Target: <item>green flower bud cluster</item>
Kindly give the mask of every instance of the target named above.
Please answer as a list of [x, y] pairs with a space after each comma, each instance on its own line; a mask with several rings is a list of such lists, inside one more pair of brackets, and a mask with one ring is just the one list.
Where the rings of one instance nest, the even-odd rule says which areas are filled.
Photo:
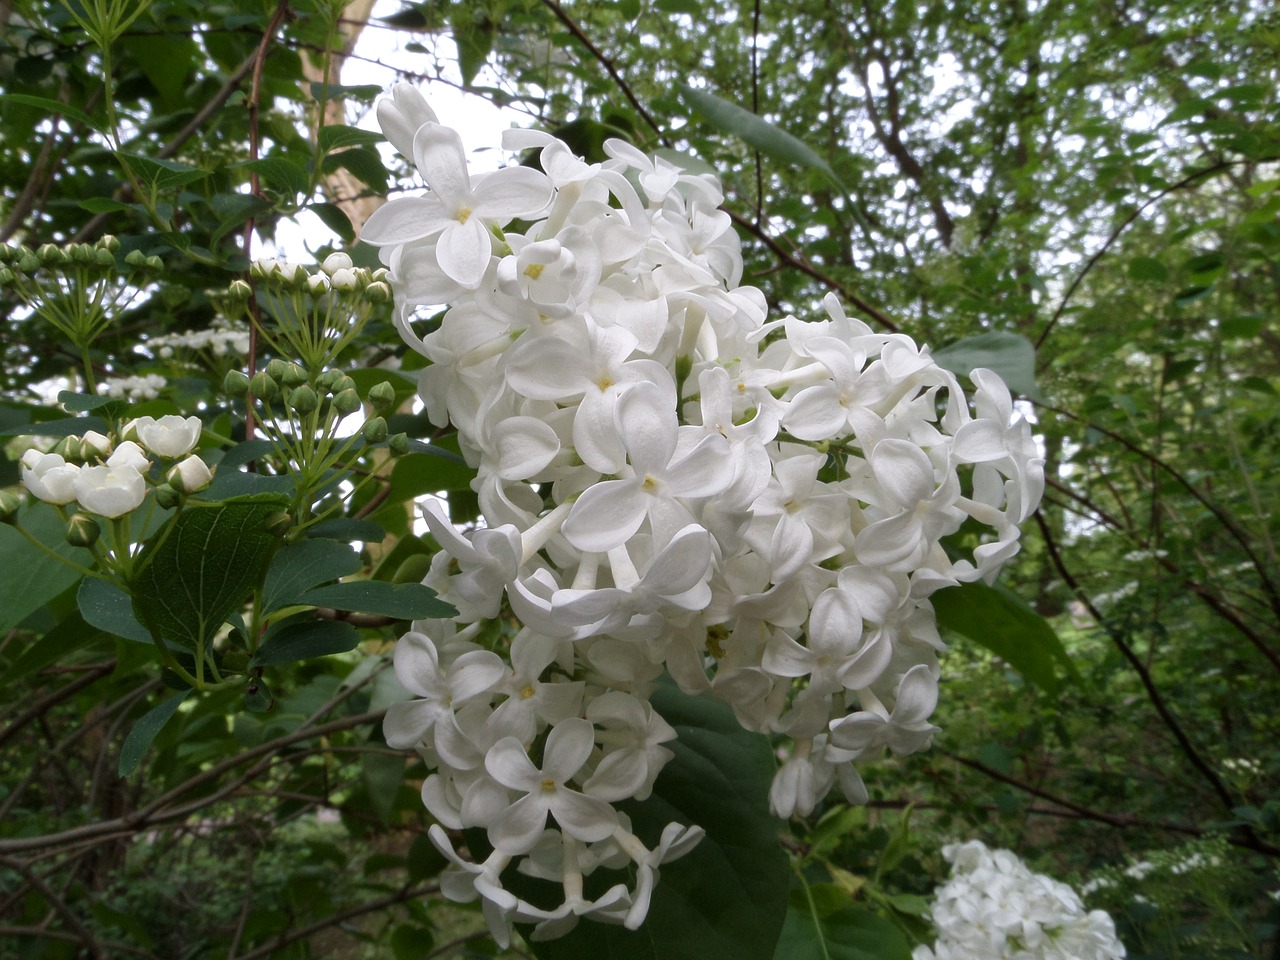
[[43, 244], [34, 250], [24, 245], [0, 244], [0, 287], [12, 289], [33, 312], [63, 333], [78, 350], [87, 347], [142, 289], [153, 283], [165, 266], [158, 256], [147, 256], [135, 249], [120, 259], [121, 242], [113, 236], [104, 236], [94, 243]]

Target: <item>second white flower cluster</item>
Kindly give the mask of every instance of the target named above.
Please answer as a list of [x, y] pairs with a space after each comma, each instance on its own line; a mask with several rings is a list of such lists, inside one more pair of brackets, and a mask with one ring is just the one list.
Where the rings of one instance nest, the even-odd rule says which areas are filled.
[[34, 497], [50, 504], [67, 505], [77, 502], [83, 510], [112, 520], [126, 515], [142, 504], [148, 491], [147, 474], [152, 464], [151, 456], [175, 462], [166, 473], [166, 483], [179, 493], [192, 493], [205, 488], [213, 478], [209, 467], [193, 453], [203, 429], [199, 418], [169, 415], [157, 419], [149, 416], [135, 419], [123, 427], [120, 441], [96, 431], [62, 439], [52, 453], [30, 448], [21, 457], [22, 482]]
[[[1001, 379], [987, 370], [973, 371], [973, 398], [910, 337], [875, 332], [828, 297], [821, 320], [769, 319], [764, 296], [741, 282], [741, 251], [715, 177], [694, 175], [617, 140], [606, 143], [607, 163], [588, 164], [547, 134], [511, 130], [504, 146], [539, 151], [541, 171], [525, 165], [472, 177], [458, 133], [440, 124], [419, 94], [403, 84], [378, 109], [384, 131], [432, 188], [423, 196], [391, 200], [368, 220], [362, 239], [383, 249], [403, 337], [432, 362], [422, 373], [421, 394], [433, 423], [454, 425], [476, 481], [484, 528], [460, 533], [437, 506], [428, 506], [427, 522], [442, 548], [426, 581], [460, 611], [453, 622], [417, 623], [395, 651], [396, 674], [419, 699], [392, 708], [385, 724], [389, 744], [417, 748], [430, 764], [422, 799], [447, 828], [483, 828], [495, 853], [478, 865], [458, 855], [440, 829], [432, 834], [455, 865], [444, 890], [459, 899], [481, 898], [497, 933], [514, 919], [540, 923], [536, 936], [556, 936], [585, 915], [635, 928], [645, 916], [657, 866], [693, 845], [700, 829], [672, 824], [653, 851], [641, 845], [613, 804], [648, 798], [676, 735], [648, 700], [665, 671], [686, 694], [708, 694], [730, 704], [743, 728], [788, 737], [792, 746], [773, 783], [771, 803], [779, 815], [808, 814], [837, 781], [853, 803], [867, 798], [854, 761], [927, 747], [937, 692], [939, 637], [929, 596], [940, 588], [993, 576], [1018, 549], [1019, 525], [1036, 508], [1043, 485], [1042, 460]], [[522, 871], [562, 883], [565, 900], [555, 911], [535, 908], [504, 889], [501, 874], [514, 861]], [[633, 889], [619, 883], [593, 902], [582, 893], [586, 873], [631, 862], [637, 870]], [[420, 337], [417, 316], [449, 304], [439, 327]], [[508, 645], [490, 625], [519, 624]]]

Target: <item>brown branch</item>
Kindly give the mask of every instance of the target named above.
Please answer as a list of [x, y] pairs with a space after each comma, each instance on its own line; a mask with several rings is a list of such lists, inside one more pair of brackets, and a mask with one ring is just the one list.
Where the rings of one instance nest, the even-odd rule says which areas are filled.
[[82, 944], [84, 948], [94, 960], [107, 960], [107, 956], [102, 945], [95, 939], [92, 933], [62, 898], [56, 893], [25, 863], [16, 859], [0, 856], [0, 863], [20, 875], [49, 905]]
[[1137, 674], [1153, 707], [1176, 740], [1183, 754], [1209, 784], [1228, 812], [1236, 806], [1236, 801], [1217, 774], [1200, 754], [1168, 707], [1155, 684], [1150, 672], [1142, 660], [1117, 630], [1110, 626], [1066, 565], [1050, 527], [1038, 510], [1033, 516], [1039, 527], [1052, 563], [1068, 586], [1084, 605], [1090, 614], [1106, 633]]
[[76, 679], [41, 698], [0, 731], [0, 747], [9, 740], [26, 724], [43, 714], [52, 707], [73, 696], [81, 690], [115, 670], [115, 660], [99, 664]]

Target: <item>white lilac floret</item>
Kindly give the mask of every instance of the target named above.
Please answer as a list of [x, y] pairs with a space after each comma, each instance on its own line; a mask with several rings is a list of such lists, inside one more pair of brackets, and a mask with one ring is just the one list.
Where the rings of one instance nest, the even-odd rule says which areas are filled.
[[[461, 533], [436, 506], [426, 519], [441, 549], [425, 581], [460, 610], [454, 621], [417, 622], [395, 652], [396, 673], [415, 697], [387, 714], [387, 742], [417, 749], [429, 765], [422, 800], [441, 825], [486, 830], [495, 853], [473, 864], [437, 829], [432, 838], [453, 864], [441, 888], [453, 899], [481, 900], [493, 931], [505, 940], [512, 922], [536, 923], [535, 937], [556, 937], [585, 917], [635, 928], [643, 921], [660, 864], [686, 852], [702, 835], [697, 825], [672, 824], [652, 851], [637, 839], [612, 804], [650, 796], [675, 734], [648, 699], [665, 672], [685, 691], [728, 702], [742, 726], [789, 742], [769, 798], [776, 813], [806, 816], [836, 783], [851, 803], [867, 800], [856, 761], [929, 747], [942, 648], [929, 596], [941, 587], [992, 578], [1018, 548], [1019, 527], [1040, 500], [1044, 471], [1029, 429], [997, 375], [975, 370], [973, 398], [910, 337], [875, 332], [827, 296], [821, 318], [769, 320], [761, 292], [741, 284], [742, 258], [718, 181], [609, 140], [604, 163], [588, 164], [545, 133], [510, 131], [507, 148], [539, 150], [541, 171], [522, 165], [472, 177], [458, 134], [440, 124], [417, 92], [402, 84], [378, 110], [387, 137], [418, 166], [430, 192], [388, 202], [367, 221], [362, 239], [380, 249], [395, 296], [395, 324], [409, 345], [429, 359], [419, 390], [432, 423], [456, 427], [483, 513], [479, 529]], [[502, 887], [507, 868], [561, 883], [565, 900], [556, 910], [535, 909]], [[635, 880], [587, 901], [582, 878], [596, 870], [631, 866]], [[942, 544], [965, 523], [986, 532], [970, 554], [952, 556]], [[497, 618], [517, 628], [508, 643], [479, 645]], [[443, 306], [448, 309], [425, 335], [418, 324]]]

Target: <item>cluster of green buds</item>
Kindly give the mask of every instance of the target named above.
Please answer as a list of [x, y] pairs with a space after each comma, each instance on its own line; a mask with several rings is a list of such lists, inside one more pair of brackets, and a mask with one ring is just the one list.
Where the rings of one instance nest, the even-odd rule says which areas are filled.
[[[160, 258], [134, 250], [121, 258], [119, 239], [108, 235], [93, 243], [44, 244], [34, 249], [24, 245], [0, 245], [0, 290], [13, 291], [35, 316], [49, 323], [67, 337], [76, 349], [83, 353], [121, 311], [126, 308], [164, 270]], [[86, 370], [86, 377], [92, 378], [92, 370]]]
[[371, 317], [391, 304], [392, 294], [384, 269], [372, 271], [354, 265], [346, 253], [334, 253], [315, 269], [282, 260], [261, 259], [254, 262], [250, 271], [251, 283], [241, 280], [233, 282], [229, 291], [230, 301], [247, 304], [255, 292], [263, 314], [258, 324], [261, 336], [277, 355], [297, 357], [312, 378], [332, 365], [337, 357], [358, 338]]

